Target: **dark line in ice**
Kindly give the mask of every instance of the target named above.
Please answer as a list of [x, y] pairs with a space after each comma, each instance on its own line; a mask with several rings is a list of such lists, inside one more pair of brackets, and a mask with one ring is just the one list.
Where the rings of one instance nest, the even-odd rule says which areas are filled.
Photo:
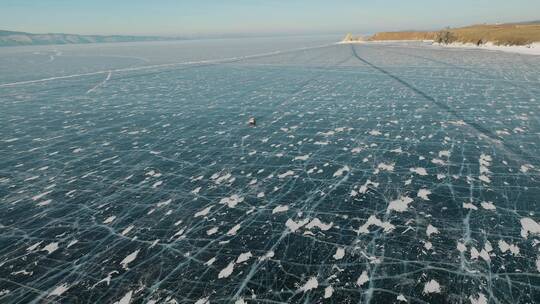
[[439, 107], [445, 110], [456, 118], [461, 120], [474, 129], [478, 132], [499, 144], [505, 147], [513, 154], [517, 156], [521, 156], [522, 155], [529, 159], [533, 158], [520, 149], [515, 149], [512, 145], [505, 143], [497, 136], [487, 129], [476, 123], [464, 117], [460, 114], [451, 108], [446, 104], [438, 101], [434, 98], [429, 95], [403, 79], [380, 67], [374, 64], [359, 56], [354, 45], [351, 45], [351, 48], [353, 56], [370, 67], [377, 70], [382, 73], [400, 83], [411, 90], [415, 93], [430, 101]]
[[490, 131], [477, 124], [473, 122], [468, 121], [461, 115], [452, 109], [447, 105], [441, 102], [439, 102], [434, 98], [429, 95], [401, 78], [374, 64], [361, 57], [358, 55], [354, 46], [351, 46], [354, 57], [355, 57], [362, 62], [386, 75], [393, 79], [397, 81], [417, 94], [421, 96], [427, 100], [432, 102], [450, 113], [456, 117], [464, 121], [473, 127], [481, 133], [495, 140], [501, 140]]

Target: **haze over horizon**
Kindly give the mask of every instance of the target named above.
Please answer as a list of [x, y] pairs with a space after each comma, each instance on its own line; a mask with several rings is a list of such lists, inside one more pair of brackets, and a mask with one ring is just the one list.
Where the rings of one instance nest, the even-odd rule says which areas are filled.
[[253, 1], [241, 0], [224, 2], [215, 0], [203, 1], [186, 0], [180, 3], [172, 0], [165, 0], [158, 3], [139, 0], [93, 1], [44, 0], [37, 3], [26, 1], [4, 0], [0, 7], [0, 29], [38, 33], [50, 33], [144, 35], [182, 35], [197, 36], [214, 35], [323, 34], [347, 32], [368, 33], [389, 30], [422, 30], [481, 23], [514, 22], [537, 20], [540, 9], [540, 2], [535, 0], [518, 0], [511, 2], [500, 0], [480, 0], [473, 3], [463, 0], [436, 2], [425, 0], [414, 0], [406, 2], [395, 0], [387, 0], [379, 2], [343, 0], [338, 4], [320, 0], [301, 0], [289, 1], [281, 0], [267, 1], [257, 0]]

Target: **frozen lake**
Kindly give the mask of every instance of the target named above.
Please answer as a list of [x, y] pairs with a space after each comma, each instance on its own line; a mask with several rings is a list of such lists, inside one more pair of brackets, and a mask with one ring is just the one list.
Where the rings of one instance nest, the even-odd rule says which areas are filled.
[[[2, 48], [0, 56], [0, 303], [12, 303], [306, 303], [531, 303], [540, 301], [540, 57], [485, 51], [437, 48], [418, 44], [381, 44], [334, 45], [335, 37], [306, 37], [92, 45]], [[258, 119], [255, 127], [248, 126], [250, 116]]]

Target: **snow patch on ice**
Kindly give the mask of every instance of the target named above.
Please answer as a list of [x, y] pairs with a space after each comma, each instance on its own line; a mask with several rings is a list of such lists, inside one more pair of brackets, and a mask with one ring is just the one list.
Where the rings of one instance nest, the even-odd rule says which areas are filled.
[[370, 232], [369, 227], [373, 225], [378, 227], [383, 228], [384, 232], [388, 233], [394, 230], [395, 228], [396, 227], [389, 222], [384, 222], [378, 219], [375, 215], [371, 215], [368, 219], [366, 223], [360, 227], [357, 231], [358, 234], [366, 234]]
[[333, 256], [334, 259], [336, 260], [340, 260], [344, 257], [345, 253], [345, 252], [344, 248], [337, 248], [337, 249], [334, 255]]
[[315, 289], [318, 287], [318, 282], [317, 278], [313, 277], [311, 277], [299, 290], [303, 292], [306, 292], [310, 290]]
[[209, 299], [209, 297], [203, 297], [205, 298], [201, 298], [197, 300], [194, 304], [210, 304]]
[[334, 177], [338, 177], [342, 176], [345, 172], [349, 172], [350, 170], [351, 169], [347, 166], [345, 166], [341, 168], [336, 171], [333, 175]]
[[240, 228], [241, 228], [241, 224], [238, 224], [234, 226], [227, 232], [227, 235], [232, 236], [236, 235]]
[[237, 204], [238, 204], [244, 201], [244, 198], [236, 194], [235, 194], [228, 197], [222, 198], [219, 203], [227, 205], [230, 208], [235, 208]]
[[278, 205], [280, 206], [276, 206], [272, 211], [272, 214], [280, 213], [285, 212], [289, 210], [289, 207], [286, 205]]
[[441, 292], [441, 288], [439, 283], [435, 280], [431, 279], [428, 283], [425, 284], [423, 291], [424, 294], [436, 293], [440, 293]]
[[129, 304], [131, 301], [132, 296], [133, 292], [134, 291], [129, 291], [118, 301], [113, 304]]
[[369, 281], [369, 277], [367, 271], [363, 271], [357, 280], [356, 284], [360, 287], [361, 287], [366, 283]]
[[428, 175], [428, 174], [425, 168], [419, 167], [415, 167], [417, 168], [410, 168], [410, 172], [416, 173], [417, 174], [421, 176], [425, 176]]
[[400, 198], [395, 200], [391, 201], [390, 202], [387, 209], [387, 212], [393, 211], [400, 212], [404, 212], [408, 209], [408, 205], [413, 202], [413, 199], [409, 197], [405, 196], [401, 196]]
[[470, 203], [463, 203], [462, 207], [465, 209], [476, 210], [478, 210], [478, 206], [477, 208], [474, 204]]
[[225, 278], [229, 277], [232, 273], [233, 272], [235, 263], [234, 262], [230, 262], [226, 267], [219, 272], [218, 277], [219, 279], [224, 278]]
[[70, 287], [67, 283], [64, 283], [54, 288], [47, 296], [48, 297], [56, 296], [60, 296], [67, 291]]
[[288, 228], [293, 232], [297, 231], [300, 228], [307, 224], [309, 220], [307, 219], [302, 220], [298, 222], [293, 221], [295, 220], [289, 219], [288, 219], [285, 224], [287, 228]]
[[136, 259], [138, 254], [140, 250], [136, 250], [124, 258], [120, 263], [123, 266], [121, 267], [127, 270], [128, 268], [128, 264], [132, 262]]
[[314, 218], [310, 223], [305, 226], [305, 228], [309, 230], [313, 228], [318, 228], [323, 231], [326, 231], [332, 228], [333, 224], [334, 223], [326, 224], [322, 222], [317, 218]]
[[42, 249], [40, 250], [43, 251], [47, 251], [49, 255], [50, 254], [54, 252], [59, 248], [58, 244], [60, 244], [57, 242], [53, 242], [49, 244]]
[[332, 286], [327, 286], [324, 291], [324, 298], [327, 299], [331, 297], [332, 297], [334, 290]]
[[537, 235], [540, 234], [540, 226], [537, 222], [530, 218], [526, 217], [527, 218], [523, 218], [520, 220], [522, 228], [521, 231], [521, 235], [523, 238], [527, 238], [529, 234], [533, 234]]
[[431, 191], [427, 189], [420, 189], [417, 194], [417, 196], [423, 199], [424, 200], [429, 200], [429, 196], [431, 193]]
[[249, 252], [243, 253], [239, 255], [236, 261], [236, 263], [242, 263], [249, 260], [252, 256], [252, 254], [249, 250]]
[[491, 202], [481, 202], [481, 207], [487, 210], [496, 210], [496, 209], [495, 205]]
[[194, 216], [195, 218], [208, 215], [208, 214], [213, 207], [214, 206], [210, 206], [196, 213], [195, 214]]
[[439, 230], [435, 227], [430, 224], [429, 224], [426, 231], [427, 236], [429, 237], [433, 234], [438, 234], [439, 232]]

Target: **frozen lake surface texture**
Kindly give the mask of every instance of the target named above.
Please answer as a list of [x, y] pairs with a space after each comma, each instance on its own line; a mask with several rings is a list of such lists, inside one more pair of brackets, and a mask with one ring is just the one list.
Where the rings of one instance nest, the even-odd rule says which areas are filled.
[[[487, 51], [433, 48], [418, 44], [334, 45], [332, 37], [321, 38], [220, 40], [126, 44], [3, 48], [0, 55], [0, 303], [524, 303], [540, 302], [539, 131], [540, 57]], [[258, 119], [255, 127], [247, 125], [249, 117]]]

